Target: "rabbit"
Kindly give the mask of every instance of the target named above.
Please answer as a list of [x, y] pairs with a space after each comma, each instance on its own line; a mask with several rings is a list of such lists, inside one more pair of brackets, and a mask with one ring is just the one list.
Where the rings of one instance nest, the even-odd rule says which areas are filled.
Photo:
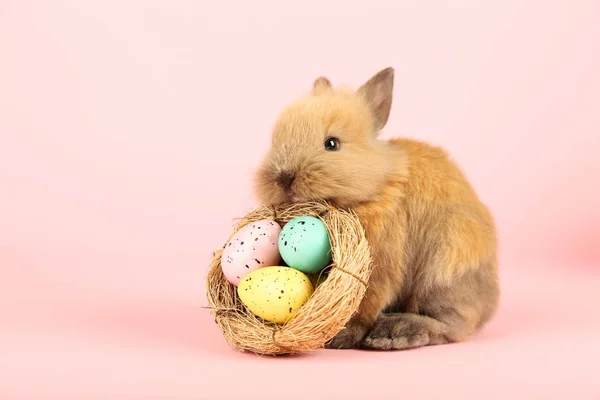
[[324, 200], [337, 207], [354, 211], [363, 225], [374, 263], [368, 286], [358, 309], [343, 328], [323, 347], [333, 349], [399, 350], [466, 341], [491, 319], [497, 310], [500, 293], [497, 262], [497, 237], [494, 219], [459, 167], [442, 148], [409, 138], [380, 139], [380, 135], [390, 116], [393, 95], [394, 69], [389, 67], [378, 72], [356, 89], [345, 87], [334, 88], [325, 76], [317, 77], [308, 93], [292, 102], [278, 114], [271, 135], [271, 144], [254, 174], [253, 191], [258, 202], [269, 206], [313, 200]]

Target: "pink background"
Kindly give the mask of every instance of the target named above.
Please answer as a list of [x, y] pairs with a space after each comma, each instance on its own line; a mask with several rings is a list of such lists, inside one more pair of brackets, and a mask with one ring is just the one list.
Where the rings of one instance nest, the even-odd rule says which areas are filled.
[[[427, 1], [373, 0], [362, 2], [304, 0], [296, 3], [271, 0], [220, 2], [192, 1], [56, 1], [0, 0], [0, 399], [165, 399], [378, 398], [600, 398], [595, 362], [600, 356], [600, 284], [600, 156], [600, 1]], [[334, 82], [358, 85], [386, 66], [396, 67], [395, 101], [385, 136], [407, 135], [445, 146], [459, 163], [496, 216], [501, 244], [503, 302], [496, 319], [468, 343], [397, 353], [322, 351], [299, 358], [264, 358], [236, 353], [225, 342], [205, 307], [204, 274], [211, 252], [228, 237], [234, 219], [253, 207], [250, 176], [268, 145], [271, 125], [282, 106], [307, 90], [315, 77], [325, 74]]]

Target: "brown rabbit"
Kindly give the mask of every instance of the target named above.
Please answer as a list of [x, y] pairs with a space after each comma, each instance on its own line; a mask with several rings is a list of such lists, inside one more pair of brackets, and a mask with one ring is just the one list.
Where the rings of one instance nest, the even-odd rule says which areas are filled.
[[442, 149], [415, 140], [403, 139], [382, 140], [377, 137], [389, 118], [392, 101], [394, 69], [388, 68], [379, 72], [357, 90], [334, 89], [327, 78], [321, 77], [315, 81], [310, 94], [287, 107], [278, 117], [272, 134], [272, 145], [256, 174], [255, 184], [256, 194], [261, 203], [269, 205], [314, 199], [326, 199], [338, 207], [353, 209], [361, 220], [372, 250], [374, 269], [366, 294], [357, 312], [342, 331], [326, 345], [331, 348], [405, 349], [465, 340], [492, 317], [498, 305], [497, 248], [494, 220], [461, 171]]

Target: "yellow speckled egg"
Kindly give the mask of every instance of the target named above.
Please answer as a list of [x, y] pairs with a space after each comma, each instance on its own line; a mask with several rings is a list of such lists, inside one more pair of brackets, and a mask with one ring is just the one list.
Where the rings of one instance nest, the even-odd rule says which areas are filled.
[[267, 321], [278, 323], [285, 323], [305, 304], [314, 292], [314, 288], [309, 278], [302, 272], [292, 268], [281, 266], [268, 266], [253, 271], [242, 278], [237, 289], [238, 295], [243, 304], [255, 315]]

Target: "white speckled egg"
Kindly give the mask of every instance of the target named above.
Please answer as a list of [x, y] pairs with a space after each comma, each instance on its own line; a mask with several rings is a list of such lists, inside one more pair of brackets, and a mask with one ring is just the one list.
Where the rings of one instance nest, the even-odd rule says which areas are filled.
[[281, 259], [278, 246], [278, 238], [281, 231], [280, 225], [276, 222], [271, 220], [266, 219], [250, 223], [234, 234], [223, 250], [221, 264], [223, 272], [227, 280], [234, 285], [238, 286], [242, 278], [249, 273], [266, 266], [278, 265]]

